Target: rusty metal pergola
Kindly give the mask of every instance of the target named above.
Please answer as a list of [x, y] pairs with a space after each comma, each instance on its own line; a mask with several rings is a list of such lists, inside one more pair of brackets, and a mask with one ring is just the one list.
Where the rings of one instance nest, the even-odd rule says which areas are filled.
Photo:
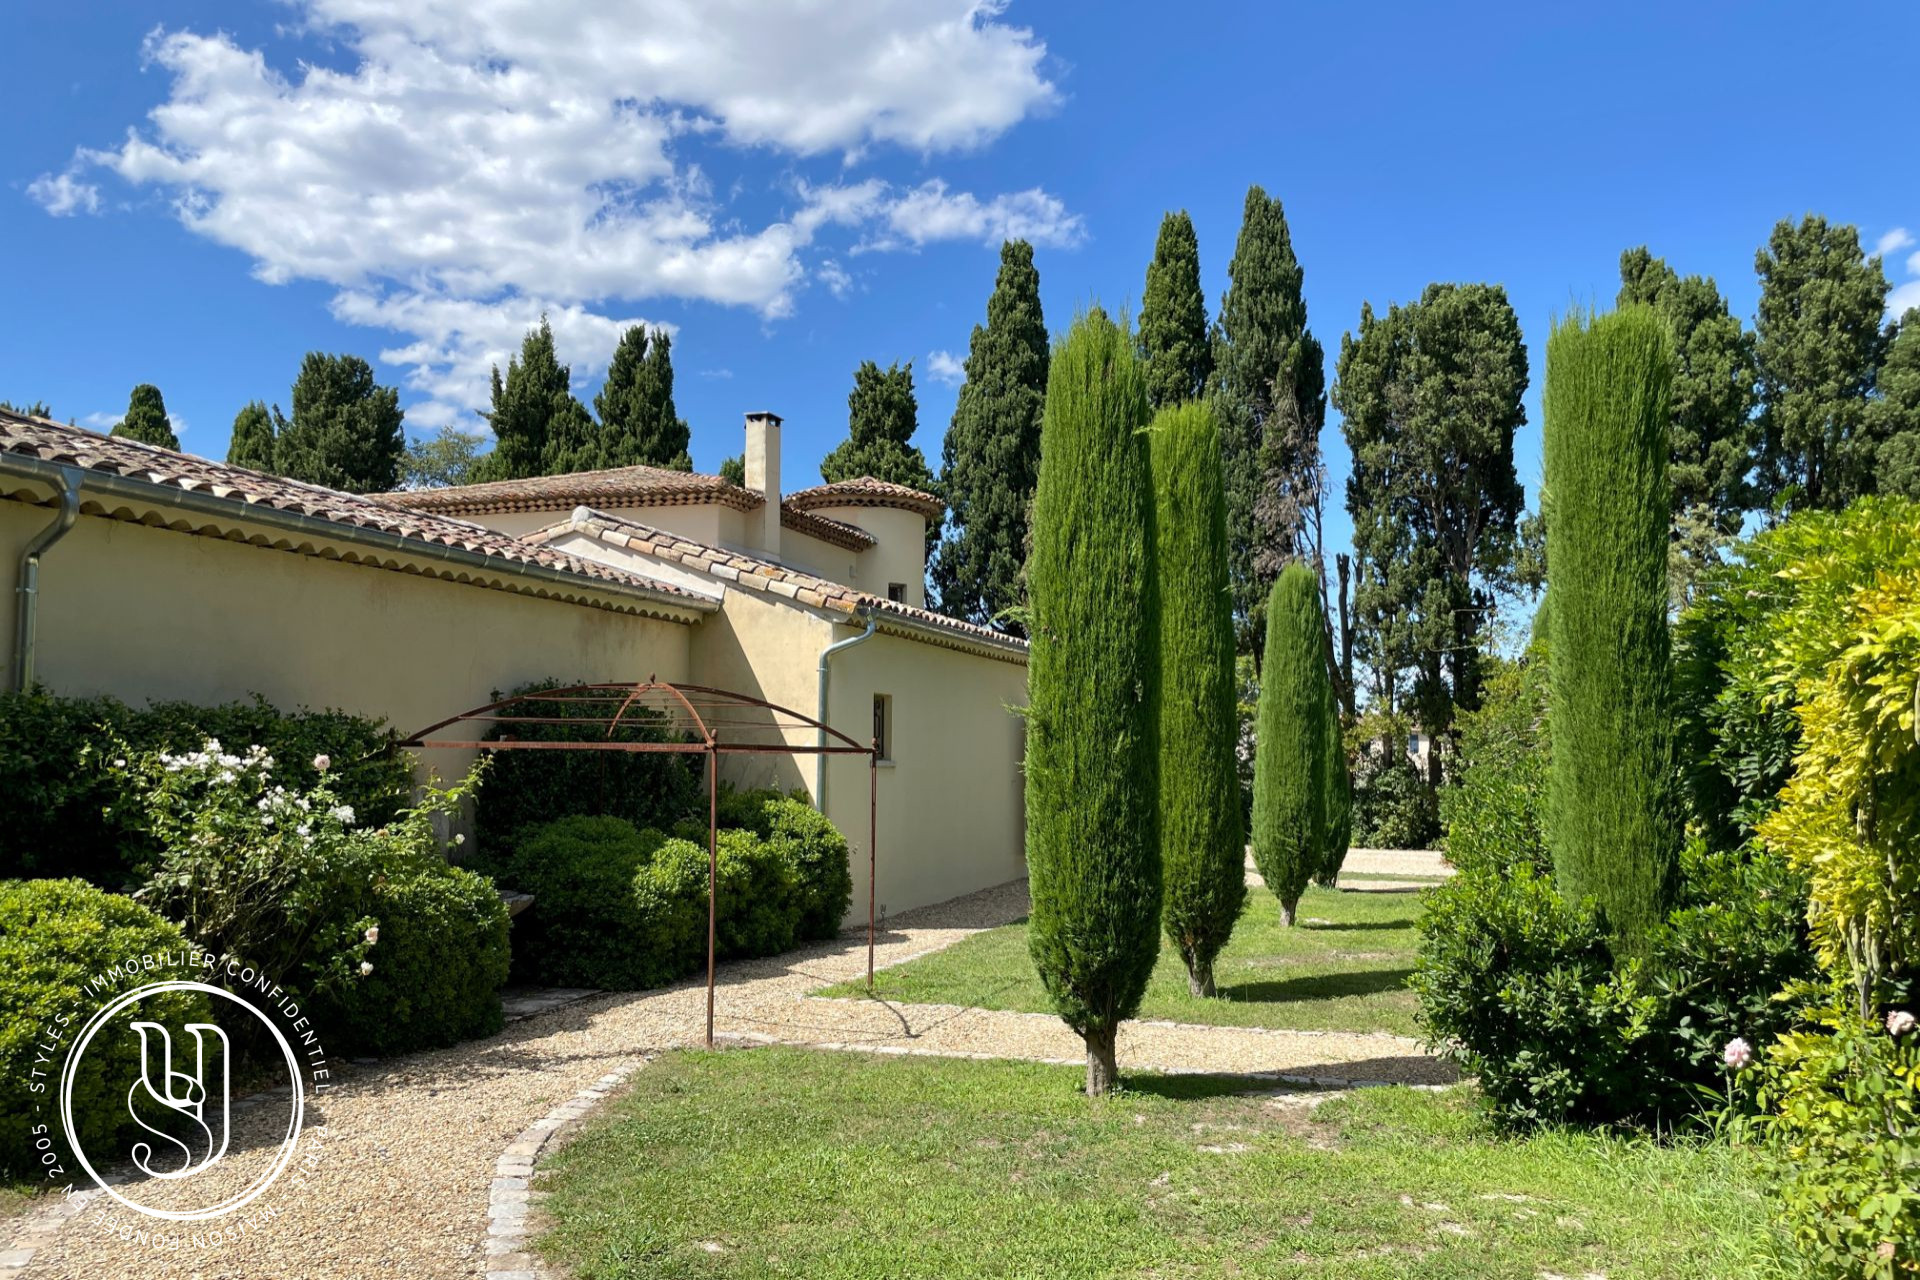
[[[866, 755], [869, 761], [869, 892], [867, 978], [870, 991], [874, 980], [878, 743], [864, 745], [820, 720], [750, 695], [704, 686], [661, 681], [650, 675], [647, 681], [583, 684], [517, 694], [437, 722], [399, 741], [399, 746], [421, 749], [604, 751], [706, 755], [709, 799], [709, 911], [707, 939], [706, 1043], [711, 1048], [714, 1038], [717, 905], [717, 813], [719, 756], [727, 754]], [[562, 727], [574, 732], [560, 737], [520, 738], [516, 726]], [[791, 742], [793, 733], [811, 734], [814, 743]], [[621, 738], [622, 730], [649, 735], [644, 738]]]

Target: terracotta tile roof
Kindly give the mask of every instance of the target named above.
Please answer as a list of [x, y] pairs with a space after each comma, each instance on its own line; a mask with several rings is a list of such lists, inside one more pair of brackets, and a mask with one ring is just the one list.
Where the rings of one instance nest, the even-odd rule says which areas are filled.
[[[596, 507], [718, 505], [749, 512], [765, 506], [764, 495], [736, 486], [722, 477], [646, 466], [628, 467], [426, 490], [400, 491], [376, 496], [377, 501], [412, 510], [454, 515], [473, 515], [509, 512], [569, 511], [580, 504]], [[849, 550], [862, 551], [875, 545], [878, 540], [861, 528], [782, 502], [782, 526]]]
[[705, 610], [709, 603], [695, 593], [587, 559], [536, 546], [476, 525], [431, 514], [403, 510], [375, 500], [55, 422], [0, 410], [0, 472], [7, 471], [10, 456], [79, 468], [96, 475], [115, 477], [153, 488], [155, 505], [169, 506], [169, 493], [215, 499], [235, 518], [271, 523], [271, 513], [315, 519], [339, 526], [341, 542], [351, 544], [357, 531], [416, 544], [425, 558], [434, 558], [434, 549], [449, 549], [488, 562], [502, 574], [528, 568], [577, 577], [582, 588], [606, 587]]
[[570, 510], [573, 506], [680, 505], [715, 503], [748, 512], [764, 505], [764, 497], [717, 476], [645, 466], [632, 466], [562, 475], [534, 477], [446, 488], [394, 492], [379, 496], [379, 501], [414, 510], [453, 514], [474, 514], [514, 511]]
[[524, 536], [529, 543], [544, 544], [570, 533], [582, 533], [612, 545], [702, 572], [738, 588], [787, 599], [806, 606], [847, 617], [874, 614], [881, 629], [948, 646], [989, 651], [993, 656], [1025, 664], [1028, 648], [1026, 640], [895, 601], [749, 555], [696, 542], [681, 535], [582, 506], [566, 519]]
[[940, 520], [944, 515], [947, 506], [934, 494], [866, 476], [855, 479], [813, 487], [786, 496], [783, 503], [800, 511], [826, 507], [869, 506], [898, 508], [917, 512], [929, 520]]

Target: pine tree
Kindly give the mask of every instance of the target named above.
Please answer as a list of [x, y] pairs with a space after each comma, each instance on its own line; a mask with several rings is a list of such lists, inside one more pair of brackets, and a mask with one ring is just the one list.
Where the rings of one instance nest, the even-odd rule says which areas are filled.
[[673, 376], [670, 335], [664, 330], [650, 331], [636, 324], [624, 332], [613, 356], [604, 386], [594, 400], [601, 424], [602, 456], [593, 464], [597, 467], [644, 465], [690, 471], [690, 427], [677, 414], [673, 399]]
[[1879, 258], [1864, 258], [1856, 229], [1809, 214], [1798, 226], [1782, 220], [1755, 259], [1761, 283], [1755, 342], [1761, 397], [1758, 499], [1788, 509], [1841, 509], [1857, 496], [1874, 491], [1875, 444], [1866, 431], [1868, 397], [1883, 350], [1881, 320], [1889, 287]]
[[1225, 507], [1217, 422], [1207, 404], [1191, 401], [1157, 413], [1149, 435], [1155, 500], [1155, 563], [1160, 606], [1160, 735], [1161, 857], [1164, 885], [1163, 929], [1187, 966], [1191, 993], [1200, 997], [1214, 995], [1213, 962], [1229, 939], [1245, 897], [1245, 845], [1237, 772], [1235, 641], [1227, 567]]
[[1197, 238], [1189, 215], [1184, 211], [1164, 215], [1153, 259], [1148, 269], [1139, 324], [1150, 402], [1157, 409], [1199, 398], [1212, 371], [1212, 354], [1201, 282]]
[[1027, 852], [1032, 901], [1029, 942], [1032, 959], [1057, 1012], [1086, 1041], [1088, 1094], [1105, 1094], [1116, 1080], [1115, 1039], [1119, 1024], [1135, 1012], [1157, 958], [1161, 899], [1158, 724], [1158, 610], [1153, 569], [1153, 501], [1144, 426], [1147, 418], [1145, 387], [1129, 333], [1097, 309], [1079, 320], [1050, 361], [1030, 582], [1032, 617], [1026, 774]]
[[1674, 356], [1669, 326], [1648, 307], [1633, 307], [1590, 319], [1575, 316], [1558, 325], [1549, 339], [1544, 397], [1546, 482], [1553, 501], [1548, 523], [1550, 728], [1552, 743], [1546, 829], [1558, 887], [1567, 899], [1595, 898], [1616, 938], [1628, 952], [1641, 952], [1671, 903], [1676, 878], [1680, 828], [1672, 788], [1672, 706], [1667, 613], [1668, 435]]
[[37, 400], [23, 405], [18, 405], [6, 400], [0, 400], [0, 409], [9, 412], [24, 416], [46, 419], [51, 419], [53, 415], [50, 407], [46, 402]]
[[570, 369], [559, 363], [549, 322], [543, 316], [538, 326], [526, 335], [519, 356], [511, 360], [504, 381], [496, 367], [493, 372], [491, 409], [487, 416], [497, 443], [488, 456], [484, 477], [489, 480], [517, 479], [593, 468], [600, 453], [599, 432], [584, 408], [571, 394]]
[[1257, 717], [1252, 850], [1257, 871], [1280, 902], [1283, 925], [1294, 925], [1300, 896], [1326, 862], [1328, 737], [1334, 732], [1317, 581], [1313, 571], [1298, 562], [1284, 569], [1273, 586], [1266, 612], [1266, 634]]
[[151, 384], [140, 384], [133, 389], [127, 413], [123, 420], [112, 429], [111, 436], [130, 439], [172, 450], [178, 450], [180, 445], [167, 414], [160, 390]]
[[1323, 480], [1319, 438], [1326, 410], [1324, 351], [1308, 331], [1303, 278], [1281, 203], [1255, 184], [1247, 192], [1243, 218], [1214, 335], [1213, 394], [1222, 425], [1235, 604], [1244, 648], [1253, 652], [1262, 633], [1260, 617], [1270, 586], [1284, 565], [1298, 558], [1317, 558], [1316, 532]]
[[275, 470], [289, 478], [355, 493], [386, 492], [398, 487], [405, 442], [397, 390], [377, 384], [371, 367], [360, 357], [312, 352], [306, 356], [291, 392], [292, 416], [275, 424]]
[[823, 458], [819, 469], [824, 480], [833, 483], [867, 476], [929, 492], [936, 486], [922, 452], [910, 442], [917, 428], [917, 400], [914, 392], [911, 365], [892, 365], [883, 371], [872, 361], [864, 361], [856, 371], [854, 388], [849, 397], [849, 437]]
[[1674, 519], [1703, 506], [1723, 532], [1736, 531], [1751, 500], [1745, 475], [1750, 470], [1756, 437], [1752, 419], [1757, 379], [1750, 336], [1728, 307], [1712, 278], [1681, 276], [1644, 246], [1622, 253], [1617, 307], [1650, 304], [1668, 321], [1674, 332], [1676, 358], [1669, 437], [1671, 453], [1670, 474]]
[[944, 444], [941, 492], [949, 506], [950, 535], [938, 548], [930, 570], [940, 609], [951, 616], [1024, 635], [1024, 627], [1008, 614], [1022, 604], [1030, 509], [1039, 468], [1041, 421], [1049, 367], [1049, 348], [1032, 249], [1025, 240], [1004, 243], [995, 288], [988, 302], [986, 324], [973, 329], [964, 382]]
[[276, 443], [273, 421], [264, 402], [252, 400], [239, 412], [234, 422], [226, 459], [228, 463], [265, 472], [274, 472]]

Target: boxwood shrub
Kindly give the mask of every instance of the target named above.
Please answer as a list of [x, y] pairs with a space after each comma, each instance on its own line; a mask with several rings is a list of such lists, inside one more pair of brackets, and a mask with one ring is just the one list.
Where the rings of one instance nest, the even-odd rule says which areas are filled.
[[[836, 937], [851, 905], [852, 881], [849, 844], [833, 823], [806, 800], [804, 791], [786, 794], [773, 789], [724, 790], [719, 798], [718, 817], [721, 827], [743, 829], [771, 844], [791, 868], [799, 901], [798, 938], [817, 940]], [[693, 819], [677, 825], [676, 834], [703, 844], [706, 837], [704, 825]]]
[[[58, 1079], [49, 1077], [49, 1091], [37, 1095], [27, 1088], [37, 1055], [36, 1045], [52, 1030], [69, 1037], [79, 1028], [58, 1020], [72, 1017], [73, 1008], [90, 1009], [97, 1001], [82, 995], [86, 980], [136, 956], [185, 952], [188, 943], [179, 929], [137, 902], [71, 878], [54, 880], [0, 881], [0, 1074], [9, 1084], [0, 1094], [0, 1169], [22, 1176], [34, 1175], [32, 1126], [47, 1119], [32, 1110], [34, 1099], [52, 1097]], [[124, 1115], [126, 1085], [140, 1070], [138, 1041], [101, 1035], [80, 1062], [73, 1095], [76, 1115], [90, 1116]], [[185, 1042], [184, 1024], [211, 1020], [206, 996], [192, 992], [172, 992], [143, 1002], [142, 1018], [166, 1026], [177, 1044]]]

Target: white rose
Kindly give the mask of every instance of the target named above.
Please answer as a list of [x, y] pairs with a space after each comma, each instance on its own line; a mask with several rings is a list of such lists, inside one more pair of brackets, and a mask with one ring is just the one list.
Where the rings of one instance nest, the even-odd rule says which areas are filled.
[[363, 961], [358, 968], [361, 976], [368, 976], [374, 971], [371, 962]]

